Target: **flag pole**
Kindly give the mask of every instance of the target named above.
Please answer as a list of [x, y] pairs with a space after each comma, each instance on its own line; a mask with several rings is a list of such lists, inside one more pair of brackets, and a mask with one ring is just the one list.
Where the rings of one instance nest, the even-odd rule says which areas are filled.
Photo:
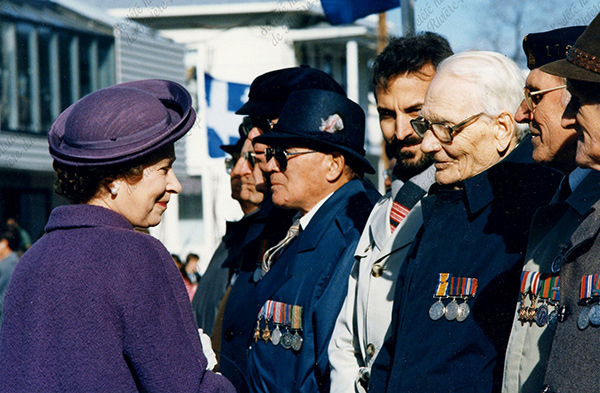
[[401, 0], [401, 6], [402, 24], [403, 34], [404, 36], [415, 33], [415, 27], [414, 4], [414, 0]]

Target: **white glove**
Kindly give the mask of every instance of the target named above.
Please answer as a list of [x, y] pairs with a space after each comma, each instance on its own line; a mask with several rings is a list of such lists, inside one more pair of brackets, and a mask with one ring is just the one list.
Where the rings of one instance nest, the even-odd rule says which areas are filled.
[[211, 338], [206, 334], [204, 333], [202, 328], [199, 328], [198, 331], [203, 349], [203, 352], [208, 361], [206, 369], [212, 371], [217, 364], [216, 356], [212, 348]]

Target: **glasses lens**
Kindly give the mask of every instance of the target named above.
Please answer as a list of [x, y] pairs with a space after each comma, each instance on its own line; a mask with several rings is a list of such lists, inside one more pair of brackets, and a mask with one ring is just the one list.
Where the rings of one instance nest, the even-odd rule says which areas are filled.
[[249, 165], [253, 168], [254, 168], [256, 161], [256, 160], [255, 156], [253, 152], [245, 152], [243, 155], [245, 160], [248, 161]]
[[452, 131], [449, 127], [442, 124], [433, 124], [432, 123], [431, 128], [434, 134], [439, 141], [444, 143], [448, 143], [452, 141], [452, 135], [453, 129]]
[[279, 165], [281, 170], [284, 171], [287, 166], [287, 157], [285, 153], [286, 153], [284, 149], [277, 147], [273, 147], [275, 148], [268, 147], [265, 152], [266, 156], [267, 163], [268, 162], [273, 158], [276, 160]]
[[226, 158], [225, 161], [225, 168], [228, 174], [230, 173], [235, 165], [235, 162], [233, 158]]
[[253, 127], [253, 123], [251, 118], [249, 116], [245, 116], [243, 119], [242, 123], [240, 126], [243, 133], [246, 137], [247, 137]]
[[410, 120], [410, 123], [414, 131], [422, 138], [423, 138], [429, 127], [427, 126], [429, 126], [427, 122], [424, 118], [419, 116], [418, 118]]
[[534, 104], [531, 95], [530, 90], [526, 87], [525, 86], [524, 93], [524, 98], [526, 103], [529, 110], [532, 111], [534, 110]]

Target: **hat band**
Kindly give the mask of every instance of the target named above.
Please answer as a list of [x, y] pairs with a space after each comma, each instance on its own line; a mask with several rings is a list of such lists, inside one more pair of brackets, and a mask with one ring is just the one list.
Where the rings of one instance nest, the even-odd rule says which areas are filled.
[[118, 145], [118, 147], [135, 143], [139, 143], [145, 140], [154, 138], [166, 129], [171, 122], [171, 118], [168, 112], [164, 119], [152, 126], [147, 128], [142, 132], [129, 135], [111, 138], [107, 140], [89, 141], [78, 141], [64, 136], [64, 142], [68, 145], [74, 148], [80, 148], [92, 150], [100, 150], [113, 148]]
[[582, 51], [572, 46], [568, 49], [566, 60], [579, 67], [581, 67], [593, 72], [600, 74], [600, 59], [595, 56]]

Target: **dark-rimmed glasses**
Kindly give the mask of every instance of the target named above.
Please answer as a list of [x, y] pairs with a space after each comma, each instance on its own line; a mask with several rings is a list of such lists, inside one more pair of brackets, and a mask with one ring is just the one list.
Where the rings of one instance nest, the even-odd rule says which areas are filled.
[[240, 124], [241, 129], [246, 137], [255, 126], [260, 129], [265, 133], [270, 132], [272, 128], [273, 124], [271, 120], [263, 117], [245, 116], [243, 119], [241, 126]]
[[251, 168], [254, 168], [256, 164], [256, 156], [255, 152], [249, 151], [242, 153], [242, 156], [249, 164]]
[[536, 99], [532, 98], [537, 95], [542, 95], [549, 92], [565, 88], [568, 86], [563, 85], [550, 88], [531, 92], [528, 86], [524, 87], [524, 95], [525, 101], [529, 110], [533, 111], [541, 99], [542, 98]]
[[414, 131], [423, 139], [426, 133], [430, 128], [439, 141], [444, 143], [448, 143], [452, 142], [454, 134], [458, 133], [464, 128], [471, 124], [484, 114], [484, 111], [469, 117], [454, 126], [450, 126], [444, 122], [430, 122], [421, 116], [420, 116], [415, 119], [409, 120]]
[[305, 154], [318, 152], [317, 150], [313, 150], [298, 152], [289, 152], [282, 148], [278, 147], [267, 147], [265, 151], [266, 158], [266, 162], [269, 162], [273, 157], [277, 162], [282, 172], [287, 166], [288, 157], [300, 155]]

